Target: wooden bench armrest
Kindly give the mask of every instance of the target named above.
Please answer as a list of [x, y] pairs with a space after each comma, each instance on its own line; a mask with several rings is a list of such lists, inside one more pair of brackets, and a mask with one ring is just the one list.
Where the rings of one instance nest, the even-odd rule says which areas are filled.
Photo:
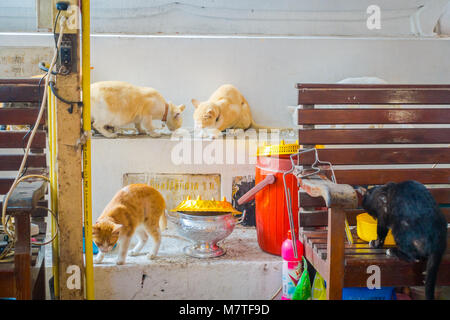
[[31, 299], [31, 262], [30, 225], [31, 213], [36, 206], [37, 202], [45, 195], [47, 182], [42, 180], [36, 180], [31, 182], [21, 181], [13, 191], [8, 201], [7, 210], [15, 219], [14, 275], [15, 281], [15, 288], [16, 298], [20, 300], [26, 300]]
[[360, 198], [355, 190], [351, 185], [334, 183], [327, 179], [327, 178], [320, 175], [315, 175], [310, 177], [302, 179], [298, 179], [301, 188], [309, 195], [313, 197], [321, 197], [325, 200], [326, 208], [333, 208], [354, 209], [358, 208]]
[[300, 186], [306, 193], [313, 197], [317, 197], [322, 196], [328, 209], [328, 219], [327, 242], [328, 242], [326, 268], [327, 274], [322, 275], [326, 280], [329, 289], [327, 291], [327, 299], [333, 300], [342, 298], [342, 288], [344, 283], [345, 265], [344, 257], [345, 253], [345, 213], [344, 209], [354, 209], [358, 208], [360, 202], [360, 198], [354, 188], [347, 184], [337, 184], [330, 181], [327, 178], [320, 175], [316, 175], [305, 178], [298, 178]]

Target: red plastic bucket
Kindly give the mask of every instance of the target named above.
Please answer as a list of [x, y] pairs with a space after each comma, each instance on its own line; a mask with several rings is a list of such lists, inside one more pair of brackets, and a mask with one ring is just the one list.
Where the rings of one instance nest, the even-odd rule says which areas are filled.
[[[283, 242], [286, 238], [287, 233], [290, 228], [284, 189], [283, 174], [291, 169], [292, 164], [288, 156], [258, 156], [255, 173], [255, 187], [250, 190], [242, 197], [238, 201], [239, 205], [255, 198], [255, 214], [258, 244], [263, 251], [277, 255], [281, 255], [281, 247]], [[290, 189], [292, 211], [294, 219], [295, 233], [298, 234], [298, 194], [297, 179], [291, 174], [286, 174], [286, 187]]]

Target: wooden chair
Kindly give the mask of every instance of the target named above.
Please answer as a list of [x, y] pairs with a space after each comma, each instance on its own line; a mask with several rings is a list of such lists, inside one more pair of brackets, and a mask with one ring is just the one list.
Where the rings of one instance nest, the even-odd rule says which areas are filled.
[[[14, 218], [15, 236], [14, 258], [12, 262], [0, 262], [0, 297], [14, 297], [18, 299], [45, 299], [45, 265], [44, 261], [45, 251], [45, 246], [40, 247], [30, 244], [30, 221], [39, 226], [39, 235], [34, 236], [39, 243], [45, 238], [46, 229], [45, 218], [48, 212], [43, 209], [37, 209], [36, 206], [47, 207], [47, 200], [43, 200], [46, 190], [46, 181], [20, 182], [9, 199], [7, 212]], [[23, 157], [22, 151], [25, 147], [29, 137], [28, 130], [17, 131], [0, 129], [0, 195], [6, 194], [14, 180]], [[40, 101], [44, 90], [43, 85], [39, 88], [39, 79], [0, 79], [0, 102], [31, 102], [37, 105]], [[46, 146], [46, 132], [42, 129], [45, 122], [44, 117], [33, 141], [31, 152], [28, 158], [26, 174], [46, 174], [47, 167], [45, 150]], [[38, 111], [37, 107], [26, 108], [22, 107], [16, 107], [13, 103], [13, 107], [0, 108], [0, 125], [4, 126], [13, 125], [33, 125], [37, 117]], [[0, 196], [0, 210], [3, 204], [3, 196]]]
[[[346, 216], [350, 225], [356, 225], [356, 215], [364, 211], [360, 207], [361, 198], [339, 199], [333, 188], [348, 185], [377, 185], [408, 180], [416, 180], [427, 185], [449, 221], [450, 217], [450, 148], [450, 128], [397, 127], [404, 124], [450, 124], [450, 108], [438, 108], [432, 105], [450, 105], [450, 85], [377, 85], [333, 84], [298, 84], [298, 124], [303, 127], [299, 130], [299, 143], [306, 149], [325, 144], [325, 149], [318, 149], [319, 160], [333, 163], [337, 185], [330, 185], [327, 179], [300, 179], [299, 236], [304, 245], [305, 257], [327, 282], [327, 294], [329, 299], [341, 299], [343, 287], [366, 287], [369, 275], [367, 268], [371, 265], [379, 265], [381, 272], [381, 286], [423, 286], [425, 264], [404, 262], [396, 258], [386, 256], [385, 249], [374, 249], [357, 237], [353, 229], [354, 245], [347, 244], [344, 228]], [[437, 285], [450, 285], [450, 242], [447, 240], [447, 250], [439, 270]], [[357, 109], [353, 108], [317, 108], [316, 105], [390, 105], [390, 108]], [[300, 157], [300, 164], [306, 168], [314, 162], [313, 153], [306, 153]], [[373, 125], [369, 128], [351, 128], [347, 125]], [[318, 125], [331, 125], [324, 129], [315, 127]], [[397, 105], [419, 105], [414, 108]], [[346, 125], [344, 129], [332, 125]], [[385, 126], [396, 124], [396, 128]], [[381, 129], [377, 124], [385, 124]], [[343, 190], [341, 196], [349, 190]]]

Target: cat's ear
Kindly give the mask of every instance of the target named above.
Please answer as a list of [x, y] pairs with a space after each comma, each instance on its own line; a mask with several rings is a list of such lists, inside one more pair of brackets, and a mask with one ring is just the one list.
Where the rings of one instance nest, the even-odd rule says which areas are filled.
[[182, 113], [185, 109], [185, 105], [183, 104], [182, 104], [178, 106], [179, 113]]
[[99, 226], [96, 224], [95, 223], [92, 227], [92, 235], [94, 236], [99, 234]]
[[193, 98], [192, 100], [191, 98], [191, 101], [194, 107], [197, 108], [199, 106], [200, 102], [201, 101], [197, 101], [199, 100]]
[[123, 226], [124, 225], [119, 224], [115, 224], [113, 229], [112, 232], [113, 235], [117, 235], [117, 236], [119, 235], [121, 230]]

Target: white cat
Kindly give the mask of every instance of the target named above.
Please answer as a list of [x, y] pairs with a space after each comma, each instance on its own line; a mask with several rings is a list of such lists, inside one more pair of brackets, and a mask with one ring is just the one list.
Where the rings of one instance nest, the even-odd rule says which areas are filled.
[[[166, 123], [169, 130], [173, 131], [181, 127], [182, 123], [181, 113], [185, 110], [185, 105], [176, 106], [170, 102], [168, 103], [157, 90], [149, 87], [143, 87], [135, 86], [126, 82], [116, 81], [103, 81], [91, 84], [91, 121], [93, 121], [93, 127], [104, 136], [112, 138], [118, 135], [113, 131], [117, 128], [126, 126], [133, 123], [140, 134], [148, 134], [153, 137], [158, 137], [162, 134], [157, 132], [152, 124], [152, 120], [160, 120]], [[112, 133], [106, 127], [113, 127]]]

